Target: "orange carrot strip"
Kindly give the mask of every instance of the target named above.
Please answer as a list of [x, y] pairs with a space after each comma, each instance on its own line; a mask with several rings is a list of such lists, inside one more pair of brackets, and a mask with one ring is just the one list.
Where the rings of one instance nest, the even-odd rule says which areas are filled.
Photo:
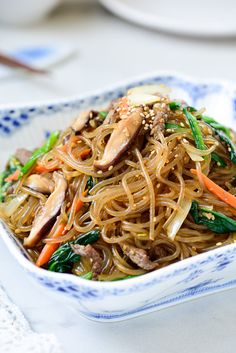
[[20, 170], [18, 169], [16, 170], [12, 173], [12, 174], [8, 176], [5, 180], [7, 182], [17, 181], [20, 175]]
[[88, 149], [84, 149], [80, 154], [81, 155], [79, 155], [81, 159], [85, 159], [90, 155], [91, 151], [91, 150], [89, 147]]
[[35, 172], [40, 173], [40, 174], [49, 172], [54, 171], [58, 169], [57, 167], [53, 168], [47, 168], [40, 164], [37, 164], [34, 169]]
[[226, 203], [234, 208], [236, 208], [236, 197], [223, 189], [218, 185], [216, 184], [205, 175], [199, 170], [191, 169], [191, 173], [198, 176], [198, 179], [203, 181], [205, 186], [210, 192], [214, 194], [220, 199]]
[[65, 145], [62, 145], [59, 149], [63, 152], [67, 152], [68, 148], [68, 144], [63, 144]]
[[[78, 199], [75, 209], [76, 214], [83, 206], [84, 204], [84, 202], [79, 199]], [[84, 196], [86, 196], [88, 192], [88, 190], [86, 190], [81, 194]]]
[[[36, 262], [36, 266], [41, 267], [48, 262], [53, 254], [57, 249], [59, 247], [60, 243], [56, 243], [54, 244], [46, 244], [43, 248]], [[63, 233], [65, 228], [65, 223], [64, 225], [63, 223], [59, 225], [55, 233], [53, 234], [52, 238], [55, 239], [61, 236], [62, 236]]]

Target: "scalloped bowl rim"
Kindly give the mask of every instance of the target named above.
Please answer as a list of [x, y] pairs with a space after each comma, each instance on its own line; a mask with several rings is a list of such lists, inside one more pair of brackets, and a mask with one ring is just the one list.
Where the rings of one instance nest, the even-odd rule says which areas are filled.
[[13, 109], [16, 110], [27, 109], [33, 106], [38, 108], [50, 105], [59, 105], [67, 103], [72, 103], [79, 100], [84, 100], [94, 96], [101, 95], [114, 90], [130, 85], [134, 86], [137, 82], [163, 76], [170, 76], [196, 84], [204, 84], [208, 85], [212, 84], [216, 84], [220, 85], [229, 91], [233, 91], [236, 92], [236, 85], [233, 81], [220, 78], [196, 78], [190, 75], [179, 73], [175, 71], [161, 70], [156, 71], [151, 71], [145, 74], [136, 75], [124, 80], [119, 80], [118, 82], [111, 85], [107, 85], [99, 89], [91, 90], [87, 91], [83, 94], [78, 94], [67, 96], [63, 98], [55, 98], [46, 100], [36, 101], [29, 101], [25, 103], [5, 104], [0, 104], [0, 113]]

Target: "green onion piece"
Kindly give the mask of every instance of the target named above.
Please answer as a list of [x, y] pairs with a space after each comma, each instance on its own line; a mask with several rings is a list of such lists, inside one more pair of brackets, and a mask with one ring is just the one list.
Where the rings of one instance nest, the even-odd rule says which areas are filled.
[[21, 177], [28, 172], [30, 168], [34, 165], [39, 158], [48, 152], [53, 148], [57, 141], [59, 137], [60, 133], [59, 131], [54, 131], [56, 132], [52, 132], [45, 144], [41, 147], [35, 151], [33, 152], [31, 156], [27, 162], [21, 169]]
[[219, 130], [226, 134], [228, 138], [231, 138], [230, 133], [230, 129], [219, 123], [217, 121], [210, 117], [203, 115], [201, 116], [202, 120], [203, 120], [212, 127], [216, 130]]
[[93, 276], [93, 273], [91, 272], [89, 272], [79, 277], [87, 280], [92, 280]]
[[196, 112], [197, 110], [197, 109], [191, 106], [188, 106], [188, 111], [192, 113], [192, 112]]
[[3, 202], [5, 198], [6, 194], [6, 189], [7, 191], [8, 187], [12, 185], [12, 182], [5, 182], [3, 186], [1, 187], [0, 188], [0, 202]]
[[205, 150], [206, 148], [204, 142], [198, 122], [195, 116], [190, 113], [187, 109], [188, 108], [184, 108], [183, 111], [189, 123], [190, 127], [192, 131], [196, 146], [199, 150]]
[[109, 112], [104, 111], [100, 111], [99, 114], [99, 116], [103, 119], [105, 119], [108, 113]]
[[216, 133], [219, 137], [227, 146], [232, 163], [236, 164], [236, 147], [235, 145], [227, 135], [223, 132], [219, 130], [215, 130]]
[[173, 101], [169, 103], [169, 106], [172, 111], [179, 110], [181, 107], [181, 103], [174, 101]]
[[225, 168], [227, 164], [226, 163], [217, 153], [213, 152], [211, 155], [213, 161], [217, 163], [217, 165], [224, 168], [224, 166]]
[[14, 183], [5, 181], [6, 178], [17, 170], [21, 168], [21, 164], [13, 155], [12, 158], [11, 156], [7, 165], [7, 169], [0, 173], [0, 202], [3, 202], [5, 198], [6, 194], [6, 191], [8, 188], [10, 186]]
[[171, 123], [166, 123], [165, 125], [165, 129], [172, 129], [179, 130], [183, 129], [180, 125]]
[[221, 234], [227, 233], [234, 232], [236, 231], [236, 221], [220, 213], [210, 210], [206, 208], [200, 208], [197, 202], [193, 200], [190, 212], [193, 218], [195, 223], [200, 225], [204, 225], [209, 229], [216, 233]]

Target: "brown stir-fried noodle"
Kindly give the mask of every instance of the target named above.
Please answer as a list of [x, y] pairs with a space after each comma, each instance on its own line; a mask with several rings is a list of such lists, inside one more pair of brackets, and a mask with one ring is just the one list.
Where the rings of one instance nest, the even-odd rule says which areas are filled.
[[[46, 243], [60, 245], [76, 239], [82, 234], [95, 230], [100, 230], [100, 238], [91, 246], [101, 260], [100, 268], [93, 278], [100, 280], [111, 280], [130, 275], [140, 275], [151, 270], [158, 269], [173, 263], [220, 246], [234, 242], [234, 234], [229, 232], [220, 234], [209, 229], [205, 224], [196, 224], [190, 212], [191, 203], [196, 200], [200, 206], [211, 209], [233, 219], [236, 215], [236, 210], [217, 197], [204, 186], [203, 180], [192, 173], [191, 169], [199, 170], [224, 189], [235, 194], [234, 179], [236, 172], [236, 166], [231, 162], [227, 146], [214, 132], [210, 126], [202, 120], [197, 120], [204, 141], [205, 149], [196, 148], [193, 133], [182, 109], [171, 110], [168, 106], [170, 99], [166, 96], [159, 96], [159, 101], [154, 104], [141, 105], [142, 124], [141, 128], [133, 140], [107, 168], [97, 166], [95, 161], [102, 160], [106, 148], [114, 130], [118, 128], [118, 122], [125, 118], [123, 113], [119, 115], [116, 108], [117, 119], [103, 122], [99, 117], [99, 113], [93, 112], [83, 128], [79, 131], [71, 127], [61, 133], [56, 145], [36, 162], [45, 169], [43, 173], [35, 172], [35, 165], [16, 183], [13, 191], [9, 192], [5, 199], [5, 205], [17, 197], [21, 197], [13, 213], [8, 218], [4, 212], [4, 206], [0, 211], [9, 227], [23, 241], [28, 237], [35, 221], [52, 193], [45, 193], [29, 186], [26, 182], [30, 175], [38, 174], [52, 180], [55, 173], [59, 173], [66, 182], [65, 196], [52, 224], [42, 232], [39, 240], [32, 246], [27, 246], [29, 253], [35, 262]], [[79, 276], [94, 271], [94, 257], [83, 247], [79, 250], [81, 260], [72, 264], [72, 273]], [[213, 151], [227, 163], [224, 169], [212, 160]], [[154, 130], [154, 121], [159, 112], [163, 112], [164, 122], [159, 120], [159, 126]], [[66, 226], [60, 237], [52, 236], [62, 222]], [[182, 127], [177, 129], [165, 127], [165, 123], [171, 123]], [[121, 103], [120, 99], [109, 108], [110, 112]], [[88, 180], [93, 182], [92, 188], [88, 190]], [[147, 110], [152, 119], [147, 123]], [[198, 111], [191, 114], [197, 117]]]

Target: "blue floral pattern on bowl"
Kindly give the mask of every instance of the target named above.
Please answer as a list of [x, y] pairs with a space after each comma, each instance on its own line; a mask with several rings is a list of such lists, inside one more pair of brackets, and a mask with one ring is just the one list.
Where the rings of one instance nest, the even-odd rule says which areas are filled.
[[[208, 294], [234, 287], [236, 286], [236, 244], [228, 245], [171, 265], [167, 267], [139, 277], [119, 282], [102, 283], [85, 280], [69, 274], [62, 274], [50, 272], [38, 268], [29, 261], [21, 245], [2, 222], [0, 222], [0, 233], [9, 249], [22, 267], [40, 284], [55, 294], [59, 295], [61, 299], [69, 301], [73, 306], [77, 306], [80, 313], [86, 317], [94, 320], [105, 321], [123, 320], [150, 312]], [[166, 74], [153, 74], [124, 83], [103, 91], [80, 97], [37, 105], [29, 105], [18, 108], [0, 110], [0, 138], [14, 145], [16, 132], [21, 129], [23, 140], [32, 134], [31, 140], [35, 143], [39, 134], [42, 138], [51, 130], [65, 125], [81, 110], [96, 106], [104, 106], [111, 100], [121, 96], [131, 87], [142, 84], [163, 83], [173, 89], [173, 94], [180, 98], [186, 99], [190, 104], [199, 105], [203, 103], [207, 106], [216, 107], [222, 106], [232, 124], [236, 114], [236, 91], [234, 86], [220, 81], [210, 82], [202, 82], [176, 75]]]

